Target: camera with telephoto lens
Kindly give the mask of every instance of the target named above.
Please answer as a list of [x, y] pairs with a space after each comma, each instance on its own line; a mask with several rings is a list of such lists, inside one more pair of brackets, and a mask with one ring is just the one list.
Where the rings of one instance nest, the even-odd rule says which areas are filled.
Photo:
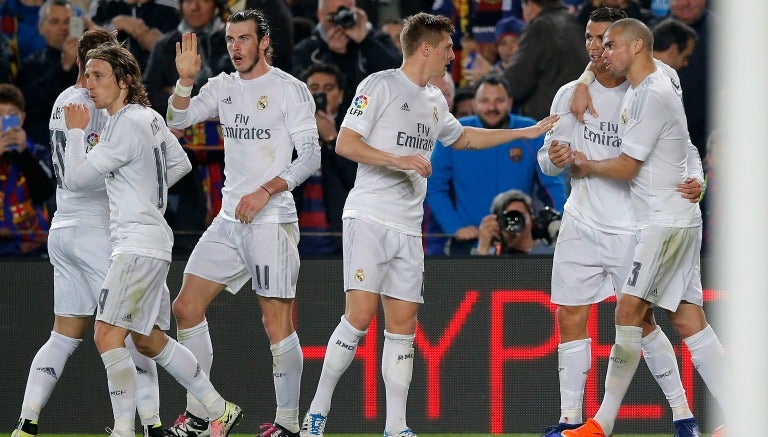
[[332, 23], [346, 29], [352, 28], [355, 24], [357, 20], [357, 14], [347, 7], [342, 6], [334, 13], [329, 13], [326, 18]]
[[506, 231], [514, 235], [520, 234], [525, 227], [525, 216], [520, 211], [514, 210], [510, 210], [499, 215], [498, 219], [501, 229]]
[[532, 234], [534, 239], [542, 239], [551, 245], [556, 241], [558, 236], [562, 219], [562, 215], [550, 207], [546, 206], [540, 210], [536, 217]]

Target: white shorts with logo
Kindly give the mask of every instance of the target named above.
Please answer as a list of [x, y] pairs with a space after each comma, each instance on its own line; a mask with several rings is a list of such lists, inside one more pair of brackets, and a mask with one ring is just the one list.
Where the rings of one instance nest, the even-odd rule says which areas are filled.
[[563, 218], [554, 254], [551, 281], [551, 302], [559, 305], [576, 306], [598, 303], [615, 294], [620, 290], [627, 274], [636, 240], [635, 235], [615, 234], [597, 230], [565, 214]]
[[112, 259], [100, 295], [96, 319], [144, 335], [149, 335], [155, 325], [164, 331], [170, 329], [170, 295], [166, 282], [170, 263], [159, 259], [129, 254], [117, 254]]
[[343, 250], [344, 290], [361, 290], [384, 295], [410, 302], [423, 303], [424, 254], [421, 237], [409, 235], [358, 219], [347, 218], [343, 220]]
[[52, 229], [49, 234], [48, 243], [48, 252], [54, 275], [54, 314], [58, 316], [71, 317], [86, 317], [93, 316], [97, 307], [97, 301], [110, 263], [109, 259], [112, 251], [109, 229], [83, 226], [74, 226]]
[[235, 294], [243, 287], [248, 280], [252, 278], [252, 289], [259, 295], [267, 297], [286, 298], [295, 298], [296, 288], [300, 264], [298, 249], [299, 233], [298, 223], [273, 223], [243, 224], [216, 217], [199, 240], [192, 253], [185, 268], [185, 274], [191, 274], [224, 285], [230, 293]]
[[701, 306], [703, 302], [700, 268], [700, 253], [702, 230], [701, 226], [688, 228], [649, 227], [638, 231], [638, 242], [622, 292], [645, 300], [656, 306], [675, 311], [682, 300]]

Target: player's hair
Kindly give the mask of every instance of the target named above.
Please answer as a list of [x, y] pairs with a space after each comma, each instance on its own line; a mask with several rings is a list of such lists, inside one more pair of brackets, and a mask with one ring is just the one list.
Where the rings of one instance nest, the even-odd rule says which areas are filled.
[[313, 63], [299, 74], [299, 79], [306, 83], [310, 76], [319, 73], [331, 75], [335, 77], [338, 87], [343, 90], [345, 85], [345, 76], [336, 64], [320, 63]]
[[132, 103], [147, 106], [151, 105], [145, 88], [141, 80], [142, 78], [141, 71], [138, 63], [130, 51], [121, 45], [107, 43], [99, 46], [89, 51], [86, 56], [86, 60], [97, 59], [107, 62], [111, 65], [115, 79], [118, 84], [122, 81], [126, 84], [128, 93], [125, 99], [126, 104]]
[[257, 40], [261, 41], [263, 37], [270, 36], [270, 27], [265, 15], [261, 10], [255, 9], [246, 9], [230, 15], [226, 22], [231, 23], [239, 23], [251, 20], [255, 23], [256, 29]]
[[589, 16], [589, 21], [597, 23], [614, 22], [624, 18], [627, 18], [628, 16], [626, 12], [620, 9], [607, 7], [601, 7], [592, 11]]
[[508, 81], [499, 73], [490, 73], [478, 79], [476, 83], [474, 88], [475, 94], [482, 84], [486, 84], [494, 86], [498, 86], [501, 85], [507, 94], [508, 97], [511, 97], [511, 88]]
[[25, 102], [24, 97], [22, 92], [19, 88], [14, 85], [7, 83], [2, 83], [0, 86], [0, 103], [4, 104], [8, 104], [12, 105], [16, 107], [22, 112], [24, 112], [25, 106]]
[[74, 16], [74, 11], [71, 5], [68, 0], [48, 0], [43, 3], [38, 12], [38, 24], [43, 24], [46, 20], [52, 6], [59, 6], [66, 7], [71, 9]]
[[80, 39], [78, 43], [78, 59], [83, 70], [85, 67], [87, 52], [103, 44], [111, 43], [114, 44], [119, 44], [113, 33], [107, 31], [102, 29], [93, 29], [85, 32]]
[[653, 35], [648, 27], [642, 21], [632, 18], [625, 18], [612, 23], [606, 31], [619, 30], [626, 41], [630, 41], [639, 39], [643, 41], [644, 49], [647, 53], [652, 53], [654, 40]]
[[448, 17], [421, 12], [408, 17], [404, 21], [404, 27], [400, 36], [403, 56], [407, 58], [415, 53], [422, 42], [426, 42], [433, 46], [437, 46], [443, 39], [445, 34], [451, 34], [456, 30]]
[[668, 49], [673, 45], [677, 45], [679, 50], [685, 49], [689, 40], [697, 41], [698, 37], [697, 32], [691, 27], [679, 20], [672, 18], [667, 18], [656, 25], [653, 30], [654, 45], [653, 49], [659, 51], [664, 51]]

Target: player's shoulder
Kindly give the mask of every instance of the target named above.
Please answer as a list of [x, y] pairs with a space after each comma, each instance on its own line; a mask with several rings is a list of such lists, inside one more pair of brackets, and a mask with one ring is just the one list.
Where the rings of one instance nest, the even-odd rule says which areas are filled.
[[70, 86], [59, 94], [53, 106], [63, 106], [72, 103], [85, 104], [92, 108], [93, 102], [87, 89], [73, 86]]
[[393, 85], [402, 81], [401, 73], [399, 75], [399, 69], [389, 69], [373, 73], [366, 77], [360, 84], [360, 88], [369, 89], [371, 90], [384, 87], [389, 88]]
[[273, 67], [271, 71], [273, 75], [274, 80], [285, 83], [296, 84], [305, 84], [301, 80], [281, 69], [277, 67]]
[[551, 109], [551, 113], [561, 113], [570, 111], [570, 103], [578, 81], [574, 80], [563, 85], [559, 88], [554, 97], [552, 102]]

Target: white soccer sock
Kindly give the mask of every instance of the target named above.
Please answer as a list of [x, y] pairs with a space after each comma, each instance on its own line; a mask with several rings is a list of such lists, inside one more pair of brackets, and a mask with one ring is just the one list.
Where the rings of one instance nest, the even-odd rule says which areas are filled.
[[273, 359], [273, 375], [277, 405], [275, 418], [275, 422], [292, 432], [298, 432], [300, 428], [298, 416], [299, 410], [299, 400], [303, 362], [303, 356], [297, 332], [293, 333], [279, 342], [270, 346]]
[[[210, 376], [211, 372], [213, 357], [213, 349], [207, 320], [203, 320], [200, 324], [186, 329], [179, 329], [177, 332], [178, 342], [183, 345], [192, 352], [198, 361], [203, 371]], [[201, 418], [208, 418], [207, 413], [205, 408], [200, 401], [195, 398], [191, 393], [187, 392], [186, 396], [187, 400], [186, 410], [190, 413]]]
[[367, 331], [361, 331], [354, 328], [343, 315], [340, 321], [329, 339], [325, 355], [320, 378], [316, 392], [310, 406], [309, 412], [326, 416], [329, 412], [333, 393], [340, 378], [352, 362], [360, 339], [366, 335]]
[[207, 374], [201, 368], [194, 355], [185, 347], [168, 336], [166, 346], [158, 356], [152, 358], [179, 382], [185, 389], [202, 402], [206, 410], [206, 417], [216, 419], [222, 416], [225, 410], [225, 401], [215, 389], [209, 379]]
[[685, 419], [693, 417], [687, 401], [686, 394], [681, 381], [678, 365], [673, 346], [664, 332], [657, 326], [655, 330], [643, 338], [641, 342], [643, 357], [654, 378], [664, 393], [672, 411], [674, 421]]
[[55, 386], [62, 374], [65, 366], [69, 358], [83, 340], [71, 338], [53, 331], [48, 340], [38, 351], [31, 364], [22, 406], [21, 417], [33, 421], [38, 421], [41, 410], [46, 404]]
[[725, 351], [716, 334], [710, 325], [709, 325], [701, 331], [683, 340], [687, 346], [691, 354], [694, 366], [710, 391], [722, 409], [725, 410], [725, 398], [727, 391], [726, 387], [729, 371], [727, 364]]
[[621, 403], [635, 373], [640, 360], [641, 351], [642, 327], [616, 325], [616, 336], [615, 343], [611, 350], [605, 383], [605, 394], [600, 407], [594, 419], [601, 425], [605, 435], [611, 435]]
[[384, 343], [382, 355], [382, 374], [385, 385], [386, 397], [386, 419], [385, 432], [389, 434], [396, 434], [408, 428], [406, 422], [406, 411], [407, 397], [412, 377], [414, 357], [413, 342], [416, 334], [394, 334], [384, 330]]
[[151, 426], [162, 422], [159, 416], [159, 391], [157, 367], [155, 362], [151, 359], [140, 353], [136, 348], [131, 336], [129, 335], [125, 341], [126, 346], [136, 367], [137, 376], [136, 381], [136, 405], [141, 424]]
[[591, 367], [591, 338], [586, 338], [563, 343], [558, 346], [558, 373], [560, 385], [561, 415], [559, 421], [561, 423], [578, 424], [583, 423], [583, 404], [585, 384]]
[[101, 354], [106, 371], [111, 402], [115, 421], [113, 431], [118, 434], [123, 434], [130, 431], [132, 433], [134, 429], [136, 410], [136, 369], [129, 352], [126, 348], [116, 348]]

